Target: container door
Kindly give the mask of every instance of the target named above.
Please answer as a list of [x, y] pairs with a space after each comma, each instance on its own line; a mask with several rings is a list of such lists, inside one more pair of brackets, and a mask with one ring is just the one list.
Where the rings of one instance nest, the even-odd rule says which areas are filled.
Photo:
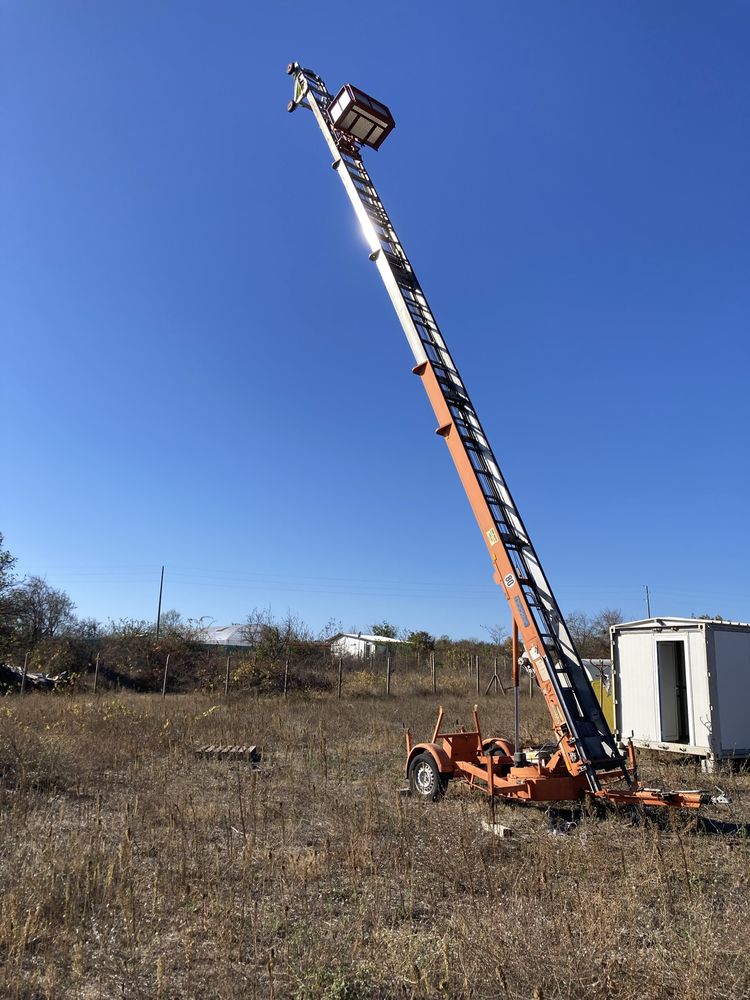
[[665, 742], [689, 744], [690, 740], [685, 640], [664, 640], [658, 639], [656, 643], [657, 653], [657, 670], [658, 674], [661, 740]]
[[658, 742], [660, 738], [655, 641], [652, 632], [615, 632], [613, 646], [615, 662], [616, 702], [617, 729], [621, 738], [626, 739], [631, 736], [637, 741]]

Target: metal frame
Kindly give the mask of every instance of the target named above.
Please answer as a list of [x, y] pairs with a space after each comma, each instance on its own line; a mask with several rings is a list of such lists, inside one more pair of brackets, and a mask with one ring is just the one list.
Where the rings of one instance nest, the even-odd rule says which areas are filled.
[[662, 743], [673, 743], [677, 745], [692, 745], [695, 741], [694, 708], [692, 666], [689, 643], [686, 635], [675, 637], [673, 633], [668, 634], [654, 634], [652, 645], [652, 652], [657, 690], [656, 704], [659, 734], [663, 733], [664, 724], [662, 690], [662, 675], [659, 648], [662, 643], [679, 643], [682, 647], [682, 651], [685, 681], [685, 707], [687, 718], [688, 737], [686, 741], [673, 741], [662, 739]]

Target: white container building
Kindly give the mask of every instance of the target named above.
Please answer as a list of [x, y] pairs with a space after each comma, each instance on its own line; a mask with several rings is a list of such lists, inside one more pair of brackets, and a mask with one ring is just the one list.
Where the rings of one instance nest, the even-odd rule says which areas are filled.
[[625, 741], [631, 736], [636, 746], [703, 757], [709, 769], [714, 761], [750, 758], [750, 625], [705, 619], [652, 618], [613, 626], [610, 630], [615, 682], [615, 714], [617, 736]]

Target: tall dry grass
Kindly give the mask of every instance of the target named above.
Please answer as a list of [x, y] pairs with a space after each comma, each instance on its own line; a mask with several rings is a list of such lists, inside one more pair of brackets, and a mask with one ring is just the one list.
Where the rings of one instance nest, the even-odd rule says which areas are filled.
[[[365, 680], [340, 702], [328, 695], [260, 698], [179, 695], [25, 696], [0, 700], [0, 996], [22, 1000], [64, 998], [294, 998], [298, 1000], [375, 1000], [379, 998], [581, 998], [585, 1000], [709, 1000], [750, 996], [748, 846], [740, 841], [695, 835], [681, 816], [659, 826], [633, 826], [625, 818], [585, 819], [567, 836], [554, 836], [543, 813], [500, 806], [500, 818], [515, 831], [507, 841], [480, 832], [487, 804], [458, 784], [434, 807], [401, 798], [404, 726], [428, 735], [437, 703], [430, 694], [372, 695]], [[206, 742], [258, 743], [265, 751], [261, 769], [195, 758], [194, 747]], [[694, 767], [647, 760], [647, 778], [687, 787], [706, 783]], [[744, 775], [720, 776], [734, 799], [724, 818], [750, 821], [750, 783]], [[511, 732], [510, 698], [482, 699], [484, 730]], [[468, 722], [472, 697], [457, 680], [447, 703], [448, 718]], [[528, 736], [546, 734], [543, 707], [539, 698], [525, 704]]]

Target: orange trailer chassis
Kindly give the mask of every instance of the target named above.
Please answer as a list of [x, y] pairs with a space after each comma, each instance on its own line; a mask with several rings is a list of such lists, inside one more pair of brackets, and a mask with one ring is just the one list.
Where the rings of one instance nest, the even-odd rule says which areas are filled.
[[633, 747], [628, 745], [630, 787], [615, 787], [624, 780], [622, 770], [597, 773], [602, 787], [593, 792], [584, 774], [570, 774], [560, 748], [534, 751], [534, 759], [523, 764], [514, 763], [514, 746], [506, 740], [499, 738], [483, 738], [476, 705], [473, 712], [474, 729], [470, 731], [441, 732], [444, 710], [440, 709], [431, 741], [413, 744], [410, 730], [406, 735], [407, 758], [406, 770], [412, 792], [422, 798], [435, 800], [443, 795], [449, 780], [461, 780], [490, 797], [498, 797], [522, 802], [605, 801], [619, 805], [662, 806], [685, 809], [696, 809], [713, 801], [710, 793], [700, 790], [667, 791], [640, 786]]

